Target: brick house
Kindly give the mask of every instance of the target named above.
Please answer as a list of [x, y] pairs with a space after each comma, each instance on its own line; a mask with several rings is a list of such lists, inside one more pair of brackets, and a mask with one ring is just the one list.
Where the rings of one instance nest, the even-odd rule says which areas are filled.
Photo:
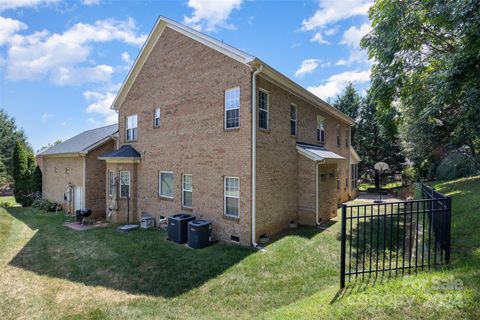
[[99, 155], [115, 149], [118, 124], [107, 126], [83, 132], [38, 154], [37, 155], [37, 162], [42, 172], [42, 181], [43, 197], [51, 201], [61, 204], [65, 211], [72, 213], [79, 209], [90, 208], [93, 212], [93, 217], [104, 217], [106, 212], [105, 201], [105, 173], [106, 167], [105, 162], [98, 159]]
[[119, 150], [101, 155], [106, 164], [106, 203], [107, 209], [116, 198], [110, 217], [114, 222], [124, 222], [127, 214], [127, 196], [131, 215], [137, 219], [146, 213], [157, 218], [179, 212], [188, 212], [213, 222], [213, 233], [218, 239], [254, 246], [261, 235], [270, 235], [282, 230], [292, 221], [313, 226], [324, 222], [336, 215], [337, 204], [356, 195], [354, 164], [350, 142], [352, 119], [292, 81], [259, 59], [176, 22], [160, 17], [156, 23], [111, 107], [119, 113]]

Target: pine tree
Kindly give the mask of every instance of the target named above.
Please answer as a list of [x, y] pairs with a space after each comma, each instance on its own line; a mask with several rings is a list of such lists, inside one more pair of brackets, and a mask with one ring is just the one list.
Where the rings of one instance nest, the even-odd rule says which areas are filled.
[[[361, 106], [362, 102], [361, 96], [358, 93], [355, 87], [351, 81], [345, 88], [342, 94], [337, 96], [335, 101], [333, 104], [335, 107], [350, 117], [355, 121], [357, 120]], [[351, 132], [351, 139], [353, 147], [355, 148], [357, 143], [356, 140], [356, 129], [353, 125]]]
[[38, 192], [42, 193], [42, 173], [39, 166], [37, 165], [32, 175], [32, 191], [34, 192]]
[[14, 187], [15, 185], [14, 193], [16, 201], [24, 206], [27, 206], [31, 204], [31, 200], [29, 197], [31, 190], [31, 172], [29, 169], [29, 156], [27, 150], [22, 142], [18, 141], [17, 142], [14, 149], [13, 156], [13, 169]]

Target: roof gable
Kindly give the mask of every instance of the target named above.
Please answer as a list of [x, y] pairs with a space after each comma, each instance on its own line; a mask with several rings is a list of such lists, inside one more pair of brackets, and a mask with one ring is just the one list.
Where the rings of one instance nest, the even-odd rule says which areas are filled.
[[154, 26], [135, 61], [112, 104], [111, 109], [118, 109], [123, 103], [126, 97], [147, 59], [165, 30], [165, 28], [169, 28], [205, 45], [229, 57], [254, 69], [263, 68], [261, 75], [267, 79], [274, 82], [283, 88], [339, 119], [350, 125], [355, 121], [317, 96], [310, 92], [275, 69], [271, 67], [259, 59], [251, 55], [191, 28], [164, 17], [160, 16], [157, 20]]
[[169, 28], [205, 45], [243, 64], [247, 64], [256, 58], [255, 57], [215, 39], [186, 26], [164, 17], [160, 16], [148, 37], [134, 63], [113, 102], [111, 108], [113, 109], [117, 109], [121, 106], [125, 99], [140, 71], [166, 28]]

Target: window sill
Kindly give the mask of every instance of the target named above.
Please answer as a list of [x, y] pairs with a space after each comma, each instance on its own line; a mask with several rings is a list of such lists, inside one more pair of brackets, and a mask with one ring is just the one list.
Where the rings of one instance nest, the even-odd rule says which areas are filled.
[[125, 143], [128, 143], [137, 142], [137, 139], [133, 140], [125, 140]]
[[298, 139], [298, 135], [290, 135], [291, 138], [297, 140]]
[[181, 206], [181, 210], [188, 211], [193, 211], [193, 208], [191, 207], [187, 207]]
[[173, 197], [161, 196], [160, 194], [159, 199], [161, 200], [170, 201], [174, 201], [174, 198]]
[[224, 214], [223, 217], [224, 219], [232, 221], [238, 222], [240, 221], [240, 217], [237, 217]]
[[272, 131], [270, 129], [260, 128], [258, 128], [258, 131], [266, 133], [270, 133]]
[[224, 132], [237, 131], [241, 130], [240, 129], [240, 127], [236, 127], [234, 128], [224, 128]]

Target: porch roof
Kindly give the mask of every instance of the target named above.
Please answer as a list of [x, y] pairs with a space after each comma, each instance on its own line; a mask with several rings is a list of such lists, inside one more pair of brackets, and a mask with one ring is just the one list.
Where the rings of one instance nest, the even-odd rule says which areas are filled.
[[122, 159], [129, 160], [140, 160], [141, 156], [141, 154], [135, 149], [130, 145], [123, 145], [117, 150], [103, 154], [98, 157], [98, 159], [103, 160], [118, 160]]
[[322, 146], [302, 143], [297, 143], [297, 149], [299, 153], [314, 161], [333, 160], [345, 160], [345, 158], [333, 152]]

